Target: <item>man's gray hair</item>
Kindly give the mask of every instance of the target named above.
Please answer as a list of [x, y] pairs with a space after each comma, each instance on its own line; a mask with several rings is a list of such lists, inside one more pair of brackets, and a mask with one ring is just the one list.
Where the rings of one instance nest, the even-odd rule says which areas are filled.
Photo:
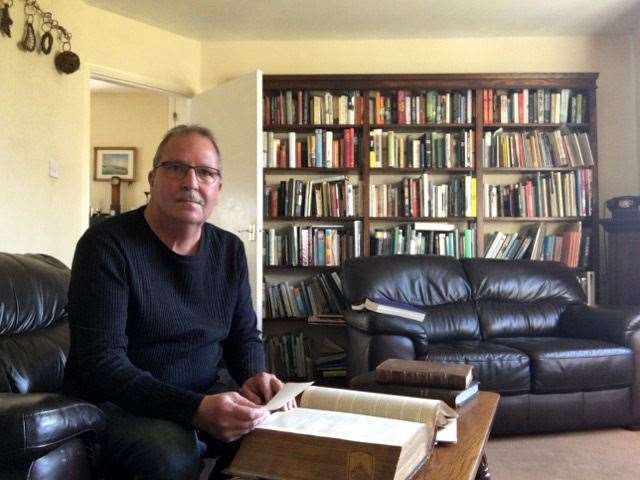
[[167, 132], [158, 146], [153, 161], [153, 168], [157, 167], [161, 162], [161, 160], [165, 146], [170, 139], [174, 137], [192, 134], [196, 134], [206, 138], [211, 142], [218, 158], [218, 169], [222, 172], [222, 160], [216, 140], [211, 130], [203, 126], [195, 124], [186, 125], [182, 124], [174, 127], [167, 131]]

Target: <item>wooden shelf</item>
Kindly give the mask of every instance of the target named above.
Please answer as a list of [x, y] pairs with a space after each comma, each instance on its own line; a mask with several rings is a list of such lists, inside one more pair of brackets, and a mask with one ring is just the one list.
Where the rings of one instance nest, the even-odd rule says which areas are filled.
[[262, 270], [266, 273], [286, 272], [299, 270], [300, 271], [311, 271], [309, 272], [318, 271], [340, 271], [342, 267], [338, 266], [264, 266]]
[[293, 217], [264, 217], [264, 222], [289, 222], [293, 221], [302, 222], [320, 222], [349, 223], [355, 221], [362, 221], [364, 217], [302, 217], [297, 216]]
[[349, 128], [360, 129], [364, 126], [360, 124], [313, 124], [303, 125], [285, 124], [283, 125], [272, 125], [266, 126], [262, 129], [267, 132], [281, 133], [296, 132], [312, 132], [316, 129], [331, 130], [343, 130]]
[[370, 222], [401, 222], [405, 223], [422, 222], [436, 223], [439, 222], [454, 222], [475, 221], [478, 219], [475, 217], [407, 217], [369, 217]]
[[592, 166], [568, 166], [566, 167], [514, 167], [510, 168], [496, 167], [483, 167], [482, 169], [485, 174], [490, 174], [497, 173], [495, 174], [510, 173], [543, 172], [566, 171], [574, 171], [584, 169], [592, 168]]
[[435, 123], [423, 123], [419, 124], [371, 124], [370, 129], [378, 129], [400, 131], [425, 130], [447, 130], [470, 129], [475, 128], [475, 123], [443, 123], [439, 124]]
[[569, 222], [582, 221], [591, 219], [591, 217], [484, 217], [484, 222], [561, 222]]
[[476, 168], [468, 167], [436, 168], [408, 168], [385, 167], [381, 168], [369, 168], [369, 173], [373, 175], [384, 174], [384, 175], [391, 174], [419, 174], [423, 173], [444, 174], [467, 173], [473, 173]]
[[297, 174], [301, 175], [318, 174], [328, 174], [332, 175], [339, 174], [354, 174], [356, 175], [360, 173], [360, 168], [331, 168], [309, 167], [301, 167], [299, 168], [263, 168], [263, 174]]
[[510, 129], [517, 129], [521, 128], [534, 129], [536, 128], [541, 129], [559, 129], [563, 128], [576, 129], [588, 129], [590, 125], [587, 123], [566, 123], [562, 124], [554, 123], [492, 123], [488, 124], [484, 124], [484, 129], [497, 129], [501, 128]]

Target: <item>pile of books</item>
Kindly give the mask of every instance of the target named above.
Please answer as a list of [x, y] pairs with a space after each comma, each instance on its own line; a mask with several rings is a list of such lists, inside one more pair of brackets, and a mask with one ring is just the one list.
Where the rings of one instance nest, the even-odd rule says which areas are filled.
[[346, 377], [346, 351], [339, 345], [329, 338], [325, 337], [322, 342], [319, 353], [315, 361], [316, 378], [342, 378]]
[[441, 400], [451, 407], [456, 408], [465, 404], [477, 396], [479, 383], [473, 380], [473, 367], [465, 364], [444, 363], [427, 361], [416, 361], [396, 359], [389, 359], [379, 364], [375, 371], [353, 378], [350, 385], [352, 389], [388, 394]]

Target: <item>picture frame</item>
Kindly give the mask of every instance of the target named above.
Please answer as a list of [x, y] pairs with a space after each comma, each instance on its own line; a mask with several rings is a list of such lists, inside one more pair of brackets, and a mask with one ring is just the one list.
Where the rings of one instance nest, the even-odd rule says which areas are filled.
[[135, 181], [135, 176], [137, 149], [134, 147], [94, 147], [94, 180], [99, 181], [110, 181], [115, 176], [119, 177], [122, 181], [130, 182]]

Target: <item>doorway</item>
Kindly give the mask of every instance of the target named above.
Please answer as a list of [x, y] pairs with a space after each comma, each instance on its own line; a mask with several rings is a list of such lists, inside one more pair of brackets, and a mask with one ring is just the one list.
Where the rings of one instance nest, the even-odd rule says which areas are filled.
[[144, 205], [148, 199], [148, 189], [147, 174], [151, 170], [156, 147], [168, 129], [185, 121], [186, 111], [182, 106], [186, 99], [162, 90], [146, 88], [110, 80], [91, 78], [89, 83], [90, 89], [90, 177], [89, 181], [90, 207], [90, 224], [107, 216], [132, 210]]

